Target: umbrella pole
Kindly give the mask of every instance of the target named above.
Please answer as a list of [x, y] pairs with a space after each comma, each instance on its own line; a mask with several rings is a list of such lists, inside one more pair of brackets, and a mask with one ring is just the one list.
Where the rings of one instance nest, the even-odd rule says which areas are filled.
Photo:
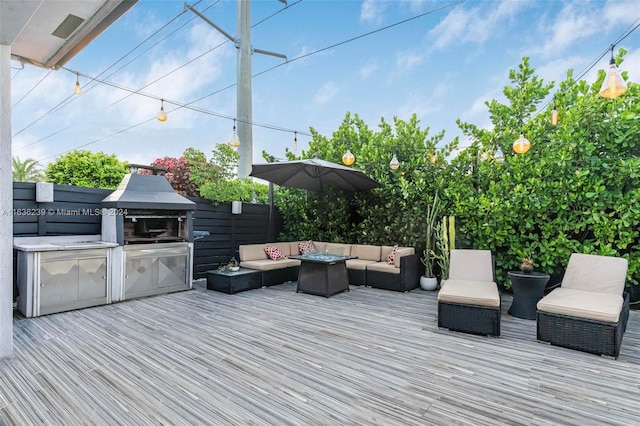
[[274, 229], [273, 221], [274, 213], [274, 205], [273, 194], [274, 188], [272, 182], [270, 182], [268, 191], [269, 207], [269, 213], [268, 236], [268, 242], [275, 242]]

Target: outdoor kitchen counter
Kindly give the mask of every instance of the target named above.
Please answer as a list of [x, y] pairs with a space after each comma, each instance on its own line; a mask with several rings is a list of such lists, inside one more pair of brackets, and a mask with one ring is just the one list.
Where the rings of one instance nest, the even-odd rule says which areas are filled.
[[118, 243], [100, 241], [100, 235], [82, 235], [78, 236], [51, 236], [29, 237], [15, 237], [13, 241], [13, 248], [25, 252], [38, 252], [68, 250], [74, 250], [117, 247]]

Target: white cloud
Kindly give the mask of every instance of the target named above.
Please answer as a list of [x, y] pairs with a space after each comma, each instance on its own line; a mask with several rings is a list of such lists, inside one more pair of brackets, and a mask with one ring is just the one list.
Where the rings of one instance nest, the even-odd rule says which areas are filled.
[[423, 55], [410, 51], [405, 51], [403, 52], [398, 52], [396, 55], [396, 65], [400, 72], [407, 72], [412, 70], [422, 63], [424, 59]]
[[313, 100], [313, 104], [317, 106], [323, 105], [332, 100], [338, 93], [339, 89], [337, 85], [332, 82], [328, 82], [323, 85], [315, 94]]
[[385, 2], [374, 0], [364, 0], [361, 6], [360, 15], [360, 20], [364, 22], [373, 23], [379, 24], [382, 20], [385, 7]]
[[378, 68], [378, 65], [373, 63], [369, 63], [360, 68], [359, 72], [357, 73], [359, 74], [361, 78], [365, 79], [372, 75]]
[[472, 9], [467, 9], [462, 6], [457, 7], [452, 11], [435, 27], [427, 34], [435, 39], [433, 49], [443, 49], [456, 42], [472, 42], [478, 44], [484, 43], [491, 37], [501, 34], [500, 27], [508, 28], [508, 22], [519, 11], [528, 6], [528, 2], [502, 0], [495, 8], [496, 3], [490, 2], [491, 8], [487, 8], [485, 3], [480, 7]]

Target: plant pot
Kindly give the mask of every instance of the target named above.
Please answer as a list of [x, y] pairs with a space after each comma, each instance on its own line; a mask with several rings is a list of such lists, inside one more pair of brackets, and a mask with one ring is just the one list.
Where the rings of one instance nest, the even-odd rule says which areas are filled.
[[230, 268], [229, 266], [229, 271], [236, 272], [234, 271], [239, 271], [240, 267], [238, 266], [231, 266]]
[[432, 291], [436, 289], [438, 284], [437, 279], [436, 277], [431, 277], [421, 276], [420, 279], [420, 287], [424, 290], [428, 291]]

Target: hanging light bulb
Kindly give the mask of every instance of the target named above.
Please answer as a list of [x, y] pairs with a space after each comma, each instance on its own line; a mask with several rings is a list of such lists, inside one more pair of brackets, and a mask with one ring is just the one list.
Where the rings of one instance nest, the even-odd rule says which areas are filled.
[[627, 86], [624, 80], [619, 73], [613, 56], [614, 44], [611, 47], [611, 57], [609, 67], [609, 69], [599, 92], [600, 96], [610, 99], [614, 99], [626, 92]]
[[163, 122], [164, 122], [168, 119], [167, 115], [164, 110], [163, 103], [163, 99], [161, 99], [161, 107], [156, 117], [158, 121]]
[[350, 150], [348, 147], [346, 152], [342, 157], [342, 161], [344, 165], [349, 166], [353, 165], [355, 161], [355, 157]]
[[499, 163], [503, 163], [504, 161], [504, 155], [500, 147], [498, 147], [495, 154], [494, 159], [495, 161]]
[[436, 154], [433, 152], [432, 151], [429, 155], [429, 160], [431, 164], [435, 165], [437, 160]]
[[294, 152], [297, 152], [297, 132], [294, 132], [294, 141], [293, 148]]
[[74, 92], [76, 95], [80, 95], [82, 91], [81, 88], [79, 81], [79, 74], [80, 73], [76, 72], [76, 77], [77, 77], [75, 86], [74, 91]]
[[522, 130], [519, 137], [513, 144], [513, 150], [518, 154], [523, 154], [529, 151], [531, 144], [529, 140], [525, 138], [523, 133]]
[[232, 134], [231, 138], [228, 144], [232, 147], [235, 148], [239, 147], [241, 143], [237, 135], [236, 128], [236, 119], [234, 119], [234, 122]]
[[389, 164], [389, 166], [392, 170], [396, 170], [399, 168], [400, 164], [398, 160], [395, 152], [394, 151], [393, 156]]
[[551, 123], [554, 127], [555, 126], [558, 124], [558, 111], [556, 106], [555, 97], [554, 95], [554, 99], [553, 108], [551, 114]]

